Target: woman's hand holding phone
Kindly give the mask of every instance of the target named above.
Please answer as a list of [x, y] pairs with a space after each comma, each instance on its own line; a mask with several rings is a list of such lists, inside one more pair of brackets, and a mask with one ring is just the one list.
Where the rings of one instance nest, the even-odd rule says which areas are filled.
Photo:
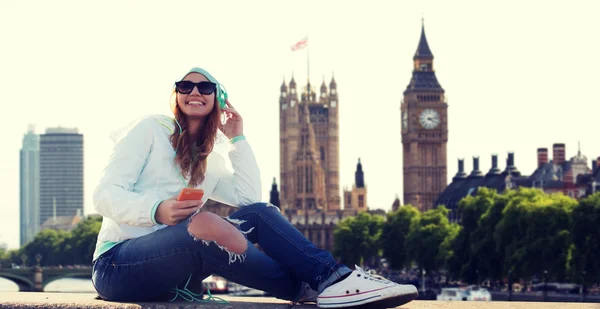
[[155, 214], [155, 218], [157, 222], [161, 224], [165, 224], [170, 226], [175, 225], [181, 221], [181, 220], [185, 219], [203, 207], [203, 202], [200, 200], [186, 200], [178, 201], [176, 196], [171, 198], [163, 201], [158, 207]]

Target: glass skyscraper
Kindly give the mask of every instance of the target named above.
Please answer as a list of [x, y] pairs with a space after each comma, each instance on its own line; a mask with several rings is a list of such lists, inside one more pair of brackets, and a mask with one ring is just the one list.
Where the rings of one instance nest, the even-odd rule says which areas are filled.
[[23, 137], [22, 148], [20, 151], [20, 246], [22, 247], [26, 244], [34, 239], [35, 235], [39, 232], [41, 223], [40, 222], [39, 185], [39, 149], [39, 137], [34, 131], [34, 127], [30, 125], [28, 131]]
[[83, 215], [84, 186], [83, 171], [83, 135], [78, 133], [77, 129], [65, 128], [47, 128], [45, 134], [40, 135], [40, 224], [44, 224], [47, 220], [62, 216], [74, 216], [78, 214]]

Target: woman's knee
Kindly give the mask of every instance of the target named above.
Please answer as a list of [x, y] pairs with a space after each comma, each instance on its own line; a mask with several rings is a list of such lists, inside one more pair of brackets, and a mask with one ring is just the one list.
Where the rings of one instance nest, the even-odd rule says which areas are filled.
[[188, 232], [197, 239], [208, 241], [214, 241], [219, 245], [229, 249], [233, 252], [239, 254], [243, 253], [246, 249], [247, 245], [246, 239], [238, 229], [230, 223], [216, 214], [208, 212], [200, 212], [193, 217], [188, 227]]
[[225, 227], [222, 223], [220, 225], [219, 219], [222, 219], [213, 213], [207, 212], [201, 212], [193, 216], [188, 227], [188, 231], [196, 238], [208, 241], [212, 241], [216, 240], [216, 236], [223, 231]]

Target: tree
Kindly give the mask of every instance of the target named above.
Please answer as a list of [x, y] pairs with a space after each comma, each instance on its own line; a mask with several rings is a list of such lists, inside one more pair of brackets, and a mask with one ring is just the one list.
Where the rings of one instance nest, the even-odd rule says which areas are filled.
[[41, 266], [56, 265], [62, 265], [66, 262], [68, 263], [67, 259], [69, 255], [64, 253], [61, 249], [64, 241], [70, 236], [70, 233], [63, 231], [52, 230], [44, 230], [40, 232], [35, 236], [34, 240], [27, 244], [22, 250], [23, 254], [28, 257], [28, 261], [32, 264], [36, 262], [35, 258], [36, 254], [41, 254], [42, 257]]
[[[448, 271], [453, 278], [464, 280], [470, 283], [476, 283], [480, 278], [478, 271], [481, 271], [482, 264], [475, 251], [481, 251], [480, 247], [474, 246], [476, 240], [478, 239], [475, 234], [480, 228], [480, 222], [482, 215], [486, 213], [496, 202], [498, 198], [498, 193], [494, 190], [483, 187], [478, 189], [476, 196], [468, 196], [462, 199], [458, 205], [461, 215], [461, 226], [457, 228], [456, 235], [452, 242], [446, 244], [448, 253], [447, 252], [446, 266]], [[490, 256], [494, 253], [490, 254], [482, 254], [485, 256]], [[480, 275], [484, 275], [483, 271]]]
[[575, 282], [581, 282], [583, 277], [585, 284], [592, 284], [597, 282], [600, 275], [600, 228], [600, 193], [596, 193], [580, 201], [578, 205], [573, 210], [571, 232], [572, 245], [569, 249], [568, 267], [570, 279]]
[[31, 265], [36, 263], [35, 255], [39, 254], [42, 256], [41, 265], [44, 266], [86, 264], [90, 265], [95, 247], [97, 238], [101, 225], [102, 217], [96, 216], [91, 216], [78, 224], [70, 233], [62, 230], [44, 230], [38, 233], [32, 242], [29, 243], [18, 252], [27, 257], [28, 264]]
[[411, 262], [409, 254], [405, 247], [406, 239], [410, 231], [410, 228], [413, 221], [419, 219], [420, 213], [418, 209], [411, 205], [404, 205], [394, 212], [388, 213], [386, 222], [384, 223], [381, 236], [381, 240], [383, 251], [383, 255], [389, 260], [392, 269], [401, 269], [410, 266]]
[[71, 264], [87, 264], [91, 263], [95, 249], [97, 238], [102, 222], [102, 217], [95, 216], [93, 217], [89, 217], [78, 225], [76, 228], [71, 231], [71, 236], [66, 243], [69, 247], [65, 247], [63, 252], [70, 252], [73, 259]]
[[382, 230], [384, 218], [376, 215], [371, 215], [365, 212], [361, 212], [356, 216], [345, 219], [340, 222], [334, 231], [334, 247], [333, 254], [340, 259], [342, 263], [350, 265], [354, 264], [359, 265], [370, 264], [370, 260], [378, 256], [380, 248], [380, 237]]
[[548, 271], [549, 278], [561, 281], [565, 280], [566, 274], [565, 269], [570, 239], [571, 213], [577, 204], [575, 200], [562, 194], [547, 194], [538, 189], [520, 188], [512, 197], [504, 210], [503, 217], [496, 227], [495, 236], [498, 245], [504, 249], [505, 257], [504, 263], [505, 269], [513, 268], [516, 275], [521, 278], [528, 279]]
[[442, 268], [444, 263], [443, 261], [445, 257], [440, 257], [441, 246], [447, 237], [457, 232], [457, 228], [455, 224], [450, 224], [448, 218], [448, 209], [443, 206], [438, 206], [437, 208], [429, 210], [421, 214], [421, 216], [412, 221], [410, 231], [406, 240], [406, 249], [410, 254], [411, 258], [419, 265], [420, 269], [429, 272], [436, 271]]
[[504, 252], [503, 248], [499, 246], [494, 236], [497, 224], [503, 217], [504, 210], [508, 202], [515, 193], [515, 191], [511, 190], [503, 193], [490, 196], [491, 200], [488, 201], [491, 205], [478, 221], [477, 227], [472, 236], [471, 254], [478, 263], [479, 278], [501, 279], [508, 270], [504, 270]]

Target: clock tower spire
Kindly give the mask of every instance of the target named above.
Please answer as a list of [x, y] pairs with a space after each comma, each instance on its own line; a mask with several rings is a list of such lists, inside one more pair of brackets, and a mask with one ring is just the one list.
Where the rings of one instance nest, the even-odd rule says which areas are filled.
[[417, 49], [413, 58], [414, 65], [411, 79], [404, 93], [404, 97], [401, 104], [401, 136], [403, 152], [403, 199], [406, 204], [411, 204], [424, 211], [435, 207], [434, 203], [447, 184], [447, 150], [446, 146], [448, 138], [447, 104], [444, 90], [439, 83], [435, 74], [433, 63], [434, 58], [427, 40], [423, 24]]

